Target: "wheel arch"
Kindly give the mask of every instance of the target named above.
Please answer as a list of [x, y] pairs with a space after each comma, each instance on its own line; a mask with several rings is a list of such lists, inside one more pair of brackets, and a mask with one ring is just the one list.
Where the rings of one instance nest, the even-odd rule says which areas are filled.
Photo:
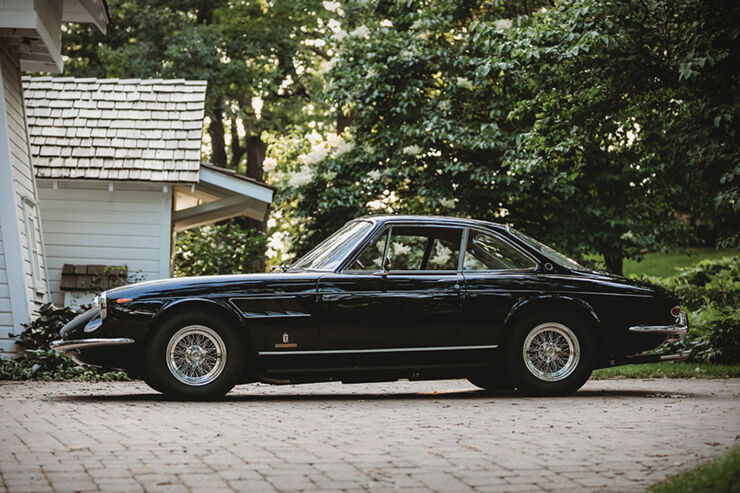
[[602, 328], [602, 322], [596, 311], [587, 301], [577, 297], [564, 295], [543, 295], [535, 297], [523, 298], [515, 303], [507, 315], [504, 324], [505, 332], [507, 336], [512, 333], [512, 328], [524, 318], [536, 313], [550, 312], [572, 316], [584, 321], [593, 337], [599, 357], [604, 354], [604, 336]]
[[182, 313], [193, 312], [203, 313], [222, 318], [236, 329], [239, 336], [247, 346], [248, 350], [250, 347], [249, 339], [244, 322], [231, 306], [218, 302], [219, 301], [203, 298], [185, 298], [172, 301], [163, 306], [156, 314], [151, 322], [151, 328], [155, 328], [165, 320]]

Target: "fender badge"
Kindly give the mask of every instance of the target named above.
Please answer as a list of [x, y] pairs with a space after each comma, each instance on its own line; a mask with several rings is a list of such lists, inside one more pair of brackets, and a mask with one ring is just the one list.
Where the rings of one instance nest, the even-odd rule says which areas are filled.
[[282, 343], [275, 344], [274, 347], [277, 348], [295, 348], [297, 347], [297, 343], [290, 343], [289, 340], [289, 336], [287, 332], [282, 333]]

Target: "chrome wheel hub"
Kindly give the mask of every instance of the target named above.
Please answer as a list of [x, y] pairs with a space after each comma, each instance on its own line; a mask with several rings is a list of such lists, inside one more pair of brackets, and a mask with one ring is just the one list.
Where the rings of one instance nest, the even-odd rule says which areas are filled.
[[523, 358], [527, 368], [533, 375], [541, 380], [551, 382], [563, 380], [573, 373], [577, 366], [580, 359], [580, 348], [577, 337], [569, 328], [562, 324], [551, 322], [536, 326], [528, 335], [523, 346]]
[[176, 332], [169, 341], [166, 355], [168, 368], [174, 377], [179, 381], [187, 385], [196, 386], [201, 386], [212, 382], [220, 376], [225, 366], [227, 353], [224, 342], [218, 333], [209, 327], [200, 325], [192, 325], [183, 328]]

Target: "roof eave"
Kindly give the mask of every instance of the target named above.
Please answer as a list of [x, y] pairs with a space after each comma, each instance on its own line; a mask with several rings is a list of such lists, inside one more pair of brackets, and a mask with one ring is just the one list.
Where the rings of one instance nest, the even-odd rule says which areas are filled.
[[94, 24], [104, 35], [107, 31], [107, 26], [110, 22], [109, 10], [105, 0], [66, 0], [63, 2], [62, 19], [63, 23], [83, 23]]

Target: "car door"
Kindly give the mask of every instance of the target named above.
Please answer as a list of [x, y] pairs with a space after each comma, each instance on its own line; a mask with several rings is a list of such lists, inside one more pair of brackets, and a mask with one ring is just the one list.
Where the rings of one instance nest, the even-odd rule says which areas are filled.
[[393, 224], [380, 231], [362, 252], [340, 273], [322, 276], [318, 288], [322, 346], [329, 350], [355, 352], [354, 362], [364, 365], [424, 366], [453, 363], [447, 353], [450, 346], [460, 346], [462, 328], [459, 323], [462, 313], [462, 275], [459, 270], [460, 250], [463, 228], [458, 227]]
[[537, 263], [535, 259], [495, 232], [470, 228], [467, 232], [466, 245], [463, 258], [464, 296], [464, 323], [469, 327], [470, 335], [476, 338], [470, 344], [491, 345], [500, 345], [504, 321], [518, 299], [532, 292], [536, 273]]

